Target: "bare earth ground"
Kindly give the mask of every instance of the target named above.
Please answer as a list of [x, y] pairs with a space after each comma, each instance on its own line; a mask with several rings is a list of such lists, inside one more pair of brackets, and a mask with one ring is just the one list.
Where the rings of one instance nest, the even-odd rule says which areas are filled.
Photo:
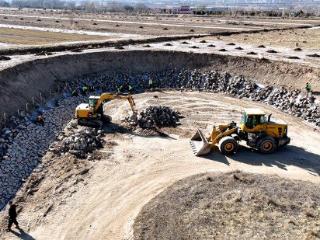
[[[186, 117], [181, 121], [182, 125], [175, 129], [163, 129], [171, 137], [147, 137], [134, 133], [121, 131], [121, 127], [114, 125], [108, 127], [114, 129], [117, 133], [107, 134], [106, 140], [115, 142], [106, 146], [98, 153], [108, 155], [91, 163], [90, 171], [83, 178], [85, 184], [61, 191], [57, 198], [53, 191], [44, 191], [44, 189], [59, 189], [59, 184], [45, 177], [32, 197], [26, 198], [24, 203], [19, 203], [23, 208], [19, 216], [21, 225], [29, 237], [39, 239], [133, 239], [133, 221], [144, 205], [159, 193], [177, 181], [186, 177], [201, 173], [212, 172], [219, 173], [239, 170], [252, 173], [275, 174], [285, 178], [309, 181], [319, 184], [320, 163], [319, 148], [320, 137], [319, 132], [297, 119], [265, 105], [231, 98], [215, 94], [191, 92], [166, 92], [162, 93], [147, 93], [134, 95], [139, 111], [150, 105], [160, 104], [169, 106], [181, 112]], [[289, 123], [289, 135], [292, 139], [291, 145], [284, 149], [271, 155], [261, 155], [243, 147], [236, 156], [229, 158], [217, 153], [213, 153], [207, 157], [199, 158], [194, 156], [189, 145], [188, 139], [193, 133], [196, 127], [207, 128], [208, 125], [239, 119], [241, 110], [245, 107], [260, 107], [269, 112], [273, 112], [274, 117]], [[130, 112], [127, 102], [112, 101], [105, 106], [112, 117], [115, 124], [121, 124], [121, 120]], [[16, 235], [4, 234], [3, 239], [16, 239]], [[69, 161], [67, 156], [59, 161]], [[50, 209], [38, 206], [50, 206]], [[48, 205], [48, 198], [53, 205]], [[3, 222], [3, 212], [1, 216]]]
[[[17, 28], [15, 29], [2, 30], [0, 40], [1, 48], [11, 47], [7, 44], [17, 44], [36, 45], [61, 42], [70, 42], [87, 40], [114, 39], [129, 39], [141, 38], [151, 36], [163, 36], [218, 33], [225, 32], [233, 32], [272, 29], [276, 28], [279, 29], [291, 27], [304, 27], [316, 26], [320, 24], [320, 18], [300, 19], [260, 18], [252, 18], [237, 16], [196, 16], [192, 15], [136, 14], [109, 13], [101, 14], [93, 14], [81, 12], [61, 11], [56, 11], [37, 9], [22, 9], [24, 10], [0, 8], [1, 28]], [[237, 42], [249, 44], [262, 44], [279, 45], [287, 47], [295, 46], [297, 40], [300, 47], [318, 49], [318, 36], [317, 31], [310, 33], [312, 30], [295, 30], [289, 38], [285, 38], [288, 32], [278, 33], [271, 33], [266, 38], [270, 39], [270, 43], [265, 41], [265, 35], [254, 34], [249, 38], [245, 35], [241, 35], [233, 40]], [[64, 35], [68, 31], [72, 31], [72, 35]], [[31, 28], [22, 32], [21, 28]], [[85, 36], [85, 34], [95, 35], [97, 36]], [[34, 31], [39, 29], [39, 33]], [[226, 42], [230, 39], [226, 37]], [[22, 35], [23, 39], [19, 39]], [[97, 37], [100, 35], [104, 37]]]
[[81, 34], [77, 34], [57, 33], [41, 31], [28, 30], [18, 29], [4, 28], [0, 28], [0, 43], [3, 43], [19, 45], [33, 45], [50, 44], [62, 42], [68, 42], [98, 40], [107, 40], [109, 37], [96, 36]]
[[262, 45], [274, 47], [278, 47], [295, 48], [307, 49], [320, 50], [320, 27], [317, 28], [288, 30], [283, 30], [279, 32], [268, 32], [249, 34], [244, 34], [229, 36], [224, 36], [220, 37], [221, 41], [241, 43], [244, 44], [249, 44], [257, 46]]
[[234, 17], [230, 16], [221, 17], [211, 16], [175, 15], [152, 14], [148, 15], [134, 15], [117, 13], [97, 14], [82, 13], [78, 12], [58, 11], [28, 10], [16, 10], [0, 9], [0, 15], [1, 23], [3, 24], [58, 28], [63, 29], [87, 30], [104, 32], [125, 33], [144, 35], [155, 35], [159, 36], [168, 35], [177, 35], [194, 33], [197, 34], [206, 34], [215, 32], [234, 32], [246, 30], [254, 30], [276, 28], [308, 26], [312, 26], [320, 23], [320, 18], [310, 19], [291, 19], [257, 18]]
[[149, 19], [141, 18], [138, 16], [133, 19], [119, 18], [115, 14], [109, 18], [97, 18], [97, 16], [90, 16], [89, 18], [73, 16], [50, 16], [20, 15], [0, 14], [1, 24], [20, 25], [43, 27], [48, 27], [66, 29], [87, 30], [105, 32], [125, 33], [145, 35], [154, 35], [158, 36], [169, 35], [178, 35], [194, 33], [197, 34], [207, 34], [212, 32], [233, 31], [255, 29], [255, 27], [239, 26], [228, 25], [228, 24], [219, 22], [216, 20], [213, 22], [204, 22], [200, 19], [193, 22], [189, 21], [181, 21], [174, 19], [168, 21], [160, 18], [153, 18]]
[[[224, 41], [220, 40], [220, 37], [203, 37], [205, 38], [186, 40], [188, 41], [173, 41], [165, 43], [159, 43], [149, 44], [148, 43], [149, 47], [144, 49], [163, 49], [170, 50], [191, 52], [208, 53], [213, 53], [221, 55], [226, 55], [239, 56], [262, 59], [268, 59], [278, 61], [293, 62], [301, 64], [304, 64], [318, 68], [319, 68], [320, 64], [320, 57], [311, 57], [310, 55], [316, 54], [320, 56], [320, 49], [305, 49], [300, 51], [296, 51], [292, 48], [279, 47], [270, 47], [260, 48], [259, 45], [255, 45], [236, 42], [231, 36], [230, 41]], [[127, 48], [131, 49], [136, 48], [136, 46], [130, 46]], [[240, 71], [245, 71], [245, 68], [238, 68], [242, 70]], [[271, 50], [276, 52], [267, 52]]]
[[301, 181], [288, 181], [287, 179], [271, 176], [251, 174], [246, 174], [239, 172], [221, 174], [211, 173], [201, 174], [184, 179], [174, 184], [150, 201], [141, 211], [134, 224], [135, 234], [135, 239], [241, 239], [315, 239], [320, 238], [320, 211], [319, 202], [320, 198], [319, 185]]

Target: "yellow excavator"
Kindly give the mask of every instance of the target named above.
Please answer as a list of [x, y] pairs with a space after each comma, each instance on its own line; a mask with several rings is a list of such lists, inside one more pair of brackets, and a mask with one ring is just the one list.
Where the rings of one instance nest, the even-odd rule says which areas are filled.
[[99, 96], [90, 96], [87, 103], [82, 103], [77, 106], [75, 110], [75, 116], [78, 121], [78, 124], [81, 125], [95, 127], [102, 127], [104, 122], [111, 122], [111, 117], [104, 114], [103, 109], [103, 104], [111, 100], [117, 99], [121, 99], [126, 100], [129, 102], [131, 109], [133, 113], [130, 120], [137, 122], [137, 111], [135, 108], [135, 103], [133, 97], [130, 95], [119, 94], [109, 93], [104, 93]]
[[290, 139], [287, 135], [288, 131], [288, 126], [285, 124], [276, 123], [271, 121], [271, 114], [267, 117], [265, 113], [259, 109], [246, 109], [243, 113], [239, 127], [233, 120], [230, 124], [214, 126], [210, 136], [207, 139], [199, 128], [190, 141], [194, 154], [197, 156], [206, 155], [214, 149], [219, 148], [220, 152], [225, 155], [228, 155], [236, 153], [240, 141], [245, 141], [248, 146], [257, 150], [262, 153], [272, 153], [280, 147], [282, 147], [290, 143]]

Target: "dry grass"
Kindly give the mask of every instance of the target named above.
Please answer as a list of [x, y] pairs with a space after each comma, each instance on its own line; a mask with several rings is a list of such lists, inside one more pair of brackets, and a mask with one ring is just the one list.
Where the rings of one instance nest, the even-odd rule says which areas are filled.
[[94, 36], [79, 34], [59, 33], [49, 32], [30, 30], [16, 29], [4, 28], [0, 28], [0, 43], [15, 44], [32, 45], [49, 44], [63, 42], [87, 41], [92, 40], [100, 40], [107, 39], [107, 37], [99, 36]]
[[278, 177], [258, 175], [236, 172], [224, 174], [203, 174], [191, 177], [178, 182], [156, 197], [143, 208], [136, 220], [134, 227], [135, 239], [256, 239], [316, 239], [315, 235], [320, 235], [320, 187], [310, 183], [283, 179]]

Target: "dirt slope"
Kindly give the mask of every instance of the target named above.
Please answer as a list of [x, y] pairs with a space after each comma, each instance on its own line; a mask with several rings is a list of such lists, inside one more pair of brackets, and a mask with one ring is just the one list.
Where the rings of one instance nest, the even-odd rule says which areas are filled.
[[[62, 204], [57, 202], [50, 212], [44, 217], [39, 217], [36, 211], [32, 210], [32, 203], [26, 202], [24, 208], [19, 217], [22, 226], [29, 235], [36, 239], [131, 239], [134, 220], [143, 206], [159, 193], [178, 180], [195, 174], [207, 172], [225, 172], [239, 170], [255, 173], [276, 174], [286, 178], [307, 180], [312, 182], [319, 183], [320, 163], [319, 151], [320, 134], [297, 119], [283, 114], [279, 111], [263, 105], [242, 100], [234, 99], [214, 94], [169, 92], [171, 93], [150, 93], [140, 94], [135, 97], [138, 109], [142, 109], [149, 105], [158, 104], [170, 106], [181, 112], [186, 118], [182, 119], [182, 125], [176, 129], [166, 129], [171, 135], [167, 138], [139, 136], [133, 133], [117, 134], [112, 139], [118, 144], [112, 148], [113, 155], [96, 162], [94, 166], [90, 171], [92, 177], [86, 179], [86, 185], [68, 198], [67, 194]], [[274, 112], [274, 117], [289, 122], [289, 133], [293, 143], [284, 150], [274, 154], [262, 156], [247, 149], [242, 149], [235, 157], [227, 158], [218, 153], [214, 153], [204, 158], [198, 158], [194, 156], [189, 145], [188, 139], [196, 127], [205, 128], [215, 122], [227, 122], [231, 119], [238, 119], [240, 115], [240, 109], [257, 106], [263, 108], [268, 112]], [[107, 105], [114, 122], [120, 124], [120, 119], [126, 116], [130, 109], [126, 102], [113, 101]], [[6, 234], [3, 239], [16, 239], [12, 234]], [[111, 150], [109, 146], [101, 150], [107, 152]], [[154, 94], [160, 98], [153, 98]]]

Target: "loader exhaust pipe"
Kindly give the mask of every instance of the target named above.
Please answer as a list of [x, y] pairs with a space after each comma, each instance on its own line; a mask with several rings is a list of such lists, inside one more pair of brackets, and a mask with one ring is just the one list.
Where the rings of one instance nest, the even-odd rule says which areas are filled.
[[191, 147], [195, 155], [198, 156], [204, 155], [208, 154], [211, 150], [211, 145], [200, 129], [197, 129], [197, 131], [193, 136], [190, 141]]

